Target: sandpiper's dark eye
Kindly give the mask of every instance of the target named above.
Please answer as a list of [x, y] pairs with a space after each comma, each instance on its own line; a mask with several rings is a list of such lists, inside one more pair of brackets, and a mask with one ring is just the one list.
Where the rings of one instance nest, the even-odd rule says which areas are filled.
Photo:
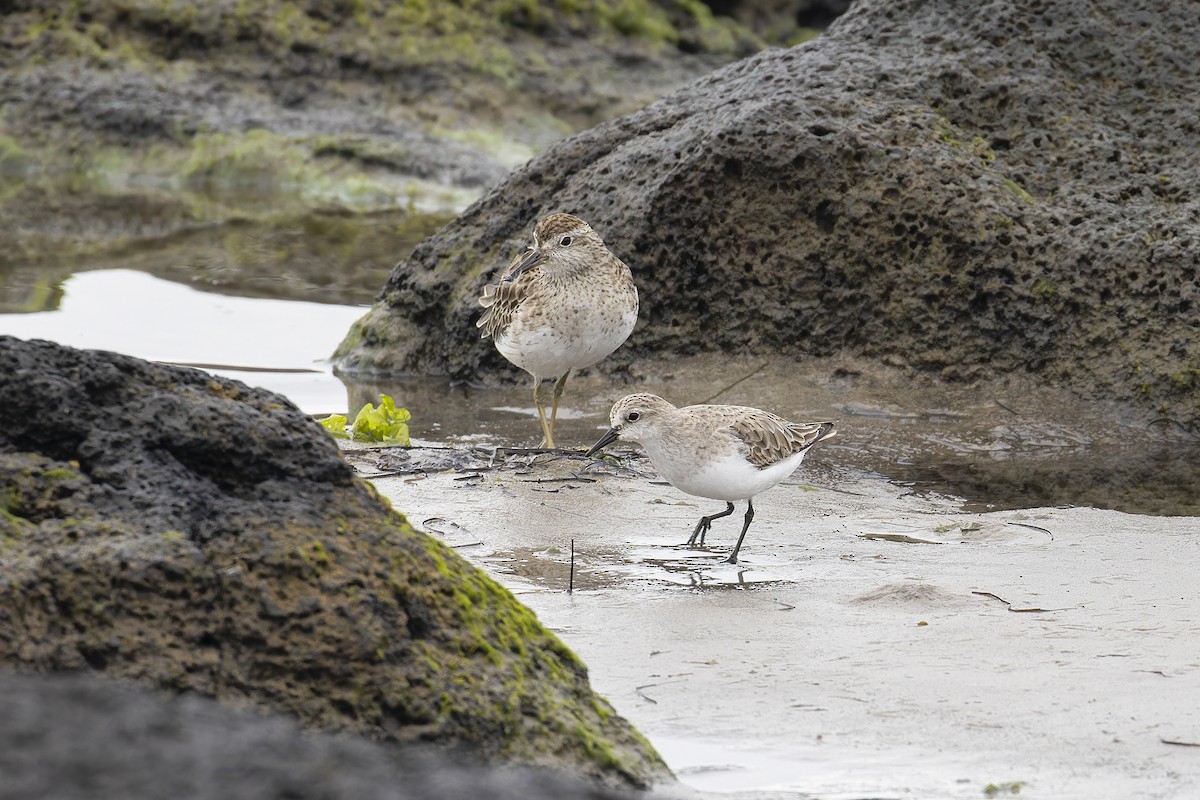
[[630, 412], [627, 416], [627, 421], [634, 422], [638, 420], [641, 416], [639, 412], [633, 411], [635, 412]]
[[565, 247], [569, 246], [573, 241], [571, 236], [563, 236], [560, 240], [560, 245]]

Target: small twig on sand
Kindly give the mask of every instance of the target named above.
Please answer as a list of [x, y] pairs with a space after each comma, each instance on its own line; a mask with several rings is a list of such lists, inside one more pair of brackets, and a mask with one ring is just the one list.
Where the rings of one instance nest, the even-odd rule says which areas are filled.
[[1187, 747], [1200, 747], [1200, 742], [1196, 742], [1177, 740], [1173, 740], [1164, 738], [1160, 738], [1160, 741], [1164, 744]]
[[574, 540], [572, 537], [570, 547], [570, 563], [569, 582], [568, 593], [573, 594], [573, 586], [575, 567], [575, 559]]
[[1019, 417], [1023, 415], [1003, 403], [993, 398], [993, 402], [1000, 407], [1009, 412]]
[[973, 594], [992, 598], [1006, 605], [1009, 611], [1016, 613], [1030, 613], [1047, 612], [1071, 610], [1072, 609], [1066, 608], [1049, 609], [1038, 607], [1018, 608], [1014, 608], [1009, 601], [991, 592], [981, 591], [972, 591]]
[[[684, 673], [677, 673], [667, 676], [674, 679], [636, 686], [634, 691], [642, 698], [653, 704], [657, 704], [656, 700], [645, 694], [643, 690], [655, 687], [681, 683], [688, 677], [694, 675], [691, 671]], [[655, 651], [650, 654], [655, 655], [659, 654], [664, 651]]]
[[520, 482], [543, 484], [550, 483], [565, 483], [576, 482], [595, 483], [596, 479], [592, 478], [571, 476], [573, 477], [546, 478], [538, 479], [520, 479]]
[[394, 471], [381, 471], [370, 473], [358, 473], [358, 477], [368, 480], [384, 477], [389, 477], [401, 475], [412, 475], [419, 472], [423, 473], [423, 470], [396, 470]]
[[814, 486], [813, 488], [823, 491], [829, 491], [857, 497], [867, 497], [871, 495], [864, 493], [856, 492], [829, 486], [822, 486], [818, 487]]
[[570, 450], [562, 448], [523, 448], [498, 446], [489, 448], [477, 448], [491, 453], [494, 455], [502, 453], [506, 455], [529, 455], [552, 454], [562, 457], [584, 458], [586, 450], [580, 449]]
[[560, 457], [584, 458], [585, 450], [569, 450], [554, 448], [517, 448], [497, 446], [492, 448], [479, 448], [485, 452], [490, 452], [490, 457], [488, 463], [488, 468], [495, 468], [498, 455], [535, 455], [550, 454]]
[[867, 540], [880, 540], [901, 543], [936, 544], [943, 544], [943, 542], [922, 539], [910, 536], [906, 534], [890, 533], [860, 533], [857, 537]]
[[1047, 534], [1051, 540], [1054, 540], [1054, 536], [1049, 530], [1039, 526], [1018, 522], [1009, 522], [1005, 524], [1029, 528]]
[[635, 687], [636, 694], [651, 704], [657, 704], [657, 701], [645, 694], [642, 690], [648, 688], [659, 685], [657, 684], [647, 684], [647, 685]]

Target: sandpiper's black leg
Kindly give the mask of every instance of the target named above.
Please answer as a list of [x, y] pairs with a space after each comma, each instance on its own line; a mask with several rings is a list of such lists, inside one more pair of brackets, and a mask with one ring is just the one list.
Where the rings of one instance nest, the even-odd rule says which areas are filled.
[[[698, 523], [691, 536], [686, 544], [690, 546], [696, 544], [703, 546], [705, 536], [711, 526], [713, 520], [731, 515], [734, 510], [734, 504], [731, 502], [727, 502], [727, 507], [724, 512], [702, 517]], [[697, 542], [697, 537], [699, 537], [699, 541]]]
[[[734, 548], [727, 561], [733, 564], [737, 564], [737, 556], [744, 538], [754, 516], [752, 498], [748, 500], [748, 508], [744, 518], [744, 524], [738, 540]], [[730, 511], [732, 511], [732, 504], [730, 504]]]

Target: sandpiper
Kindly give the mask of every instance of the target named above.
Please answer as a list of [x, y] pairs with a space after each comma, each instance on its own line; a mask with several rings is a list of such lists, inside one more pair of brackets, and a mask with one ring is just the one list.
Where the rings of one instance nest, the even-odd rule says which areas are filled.
[[[560, 400], [569, 372], [593, 365], [612, 353], [631, 335], [639, 310], [638, 293], [628, 266], [609, 251], [598, 234], [584, 220], [563, 212], [543, 217], [535, 227], [532, 246], [512, 260], [496, 284], [487, 285], [478, 303], [486, 309], [476, 324], [481, 330], [481, 338], [492, 337], [496, 348], [508, 361], [533, 375], [533, 397], [543, 432], [543, 447], [555, 448], [553, 432]], [[556, 378], [553, 405], [548, 419], [538, 393], [543, 380]]]
[[793, 423], [774, 414], [753, 407], [722, 405], [695, 405], [678, 408], [654, 394], [640, 393], [626, 396], [613, 405], [610, 415], [611, 428], [587, 452], [588, 457], [620, 438], [641, 444], [658, 473], [675, 487], [691, 495], [727, 501], [726, 511], [701, 517], [687, 543], [702, 545], [713, 520], [733, 514], [735, 500], [746, 499], [748, 504], [741, 533], [727, 561], [734, 564], [754, 514], [752, 497], [776, 485], [797, 469], [811, 445], [835, 435], [834, 423]]

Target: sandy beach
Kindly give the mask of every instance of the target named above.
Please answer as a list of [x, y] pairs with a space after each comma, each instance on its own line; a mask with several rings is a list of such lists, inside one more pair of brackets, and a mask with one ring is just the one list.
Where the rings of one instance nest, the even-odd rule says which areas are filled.
[[[736, 566], [724, 562], [740, 528], [742, 510], [716, 523], [703, 550], [682, 546], [700, 514], [721, 510], [721, 503], [690, 497], [660, 481], [641, 456], [597, 463], [580, 455], [491, 455], [492, 463], [442, 471], [407, 468], [373, 481], [396, 507], [502, 581], [588, 663], [593, 684], [660, 749], [681, 782], [666, 792], [734, 793], [757, 798], [971, 798], [1014, 795], [1037, 798], [1186, 798], [1200, 795], [1200, 599], [1194, 587], [1200, 528], [1196, 518], [1140, 515], [1082, 507], [1033, 508], [971, 513], [959, 497], [916, 491], [846, 462], [859, 441], [850, 434], [815, 450], [798, 473], [756, 499], [756, 517]], [[372, 451], [347, 454], [367, 476], [389, 462]], [[602, 430], [603, 416], [567, 412], [577, 428]], [[417, 449], [403, 456], [406, 465], [456, 452]], [[584, 387], [575, 405], [590, 410], [603, 404]]]

